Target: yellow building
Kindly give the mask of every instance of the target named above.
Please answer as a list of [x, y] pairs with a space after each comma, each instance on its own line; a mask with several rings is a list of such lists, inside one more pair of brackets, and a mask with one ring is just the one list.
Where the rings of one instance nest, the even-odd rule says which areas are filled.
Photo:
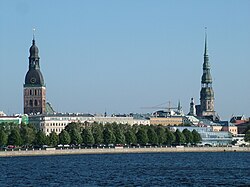
[[150, 124], [153, 125], [171, 126], [176, 126], [183, 125], [183, 117], [181, 116], [171, 116], [167, 117], [156, 117], [150, 118]]

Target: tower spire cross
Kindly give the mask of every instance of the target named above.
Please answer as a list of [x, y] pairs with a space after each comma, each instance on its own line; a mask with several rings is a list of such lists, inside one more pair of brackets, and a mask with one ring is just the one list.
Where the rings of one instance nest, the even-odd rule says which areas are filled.
[[208, 54], [207, 51], [208, 53], [207, 46], [207, 27], [205, 27], [205, 46], [204, 55], [208, 55]]
[[35, 41], [35, 28], [32, 29], [33, 33], [33, 41]]

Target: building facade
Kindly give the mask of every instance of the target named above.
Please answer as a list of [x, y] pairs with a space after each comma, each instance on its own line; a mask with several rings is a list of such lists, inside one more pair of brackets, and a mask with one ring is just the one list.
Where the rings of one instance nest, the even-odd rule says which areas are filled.
[[150, 118], [150, 125], [155, 125], [170, 126], [174, 126], [183, 125], [184, 121], [184, 117], [182, 116], [171, 116], [169, 117], [154, 117]]
[[67, 113], [63, 114], [61, 113], [57, 113], [59, 114], [51, 114], [41, 115], [43, 114], [37, 115], [33, 115], [29, 117], [29, 120], [31, 124], [35, 125], [35, 127], [39, 130], [41, 130], [47, 135], [54, 131], [55, 132], [58, 134], [70, 123], [74, 122], [85, 123], [85, 122], [92, 123], [94, 122], [94, 116], [90, 114], [71, 114]]
[[38, 55], [39, 51], [38, 48], [35, 43], [35, 39], [33, 35], [32, 45], [29, 50], [30, 54], [29, 59], [29, 68], [27, 73], [26, 74], [25, 78], [25, 82], [23, 90], [24, 99], [23, 100], [24, 110], [24, 114], [44, 114], [46, 111], [46, 89], [44, 81], [43, 76], [40, 70], [40, 59]]
[[179, 126], [177, 127], [170, 127], [170, 130], [174, 132], [178, 129], [178, 130], [182, 132], [185, 128], [186, 129], [190, 131], [196, 130], [201, 136], [202, 140], [202, 145], [204, 145], [208, 144], [213, 146], [222, 145], [230, 145], [232, 142], [232, 134], [229, 132], [221, 131], [217, 132], [212, 130], [212, 127], [187, 127]]
[[14, 124], [19, 125], [22, 123], [24, 124], [28, 124], [29, 122], [29, 120], [28, 115], [25, 114], [23, 115], [8, 116], [6, 115], [0, 115], [0, 125], [4, 123], [10, 123]]

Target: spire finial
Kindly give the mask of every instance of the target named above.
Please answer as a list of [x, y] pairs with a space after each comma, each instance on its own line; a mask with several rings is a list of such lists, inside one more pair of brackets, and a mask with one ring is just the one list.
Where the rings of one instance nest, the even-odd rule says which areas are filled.
[[207, 27], [205, 27], [205, 46], [204, 55], [207, 55]]
[[35, 28], [33, 28], [33, 41], [32, 39], [34, 45], [35, 43]]

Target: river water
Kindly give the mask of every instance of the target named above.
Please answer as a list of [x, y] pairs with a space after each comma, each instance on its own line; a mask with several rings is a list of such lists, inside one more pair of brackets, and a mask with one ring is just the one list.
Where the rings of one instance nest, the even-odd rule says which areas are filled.
[[23, 157], [18, 157], [0, 158], [0, 186], [91, 186], [250, 186], [250, 153], [230, 152], [223, 152], [219, 153], [156, 153], [134, 154], [115, 154], [81, 155], [45, 156]]

